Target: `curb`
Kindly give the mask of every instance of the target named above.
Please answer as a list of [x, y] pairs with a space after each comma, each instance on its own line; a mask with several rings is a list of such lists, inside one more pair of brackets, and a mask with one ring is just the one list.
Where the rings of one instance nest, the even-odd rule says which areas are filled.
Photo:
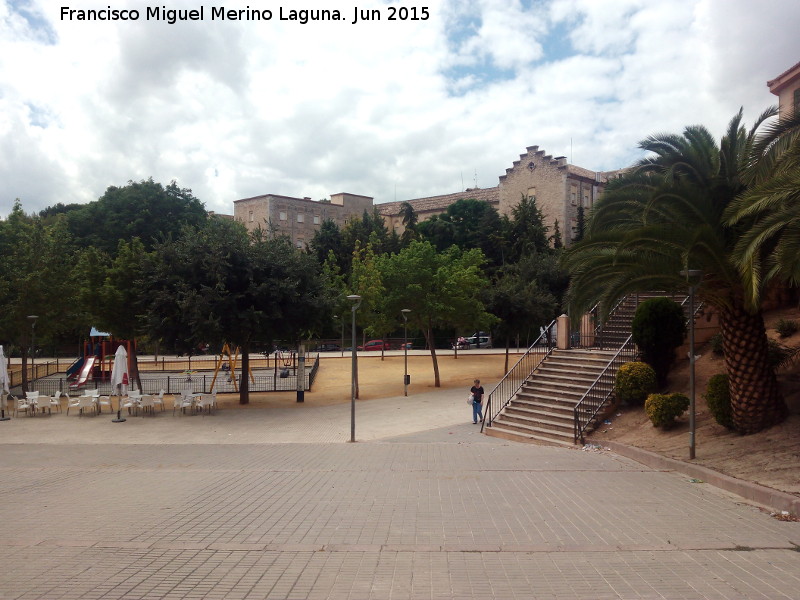
[[667, 457], [642, 449], [612, 441], [598, 441], [603, 447], [609, 449], [615, 453], [655, 469], [676, 471], [698, 479], [702, 479], [706, 483], [740, 496], [745, 499], [768, 507], [778, 512], [785, 511], [795, 516], [800, 516], [800, 497], [755, 483], [742, 480], [718, 472], [706, 467]]

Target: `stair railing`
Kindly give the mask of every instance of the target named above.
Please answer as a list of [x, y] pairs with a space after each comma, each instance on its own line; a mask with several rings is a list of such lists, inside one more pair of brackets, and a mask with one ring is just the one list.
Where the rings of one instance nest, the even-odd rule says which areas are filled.
[[556, 320], [553, 320], [540, 334], [536, 340], [527, 350], [517, 362], [489, 393], [483, 414], [480, 431], [483, 432], [485, 427], [491, 427], [494, 420], [497, 416], [511, 401], [531, 374], [544, 360], [556, 346], [555, 332]]
[[629, 362], [635, 358], [636, 349], [631, 336], [629, 336], [579, 401], [574, 408], [574, 443], [584, 443], [584, 433], [596, 419], [598, 414], [614, 392], [616, 374], [622, 364]]

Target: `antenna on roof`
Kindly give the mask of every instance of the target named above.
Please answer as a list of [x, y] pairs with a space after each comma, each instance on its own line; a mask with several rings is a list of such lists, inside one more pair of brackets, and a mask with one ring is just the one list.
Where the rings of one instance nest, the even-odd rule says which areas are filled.
[[574, 164], [573, 159], [573, 147], [572, 136], [570, 139], [570, 158], [569, 160], [570, 164]]
[[477, 170], [475, 170], [474, 175], [474, 188], [477, 189], [478, 187], [478, 181], [477, 174]]

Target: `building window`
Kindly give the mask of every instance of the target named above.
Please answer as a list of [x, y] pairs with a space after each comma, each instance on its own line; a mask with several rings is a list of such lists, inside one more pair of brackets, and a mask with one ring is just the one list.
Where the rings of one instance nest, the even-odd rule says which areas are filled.
[[588, 192], [584, 192], [583, 201], [583, 206], [587, 209], [590, 205], [589, 194]]
[[254, 214], [252, 210], [250, 210], [248, 214], [248, 218], [249, 222], [253, 222], [254, 220]]
[[302, 239], [297, 239], [296, 242], [296, 248], [301, 249], [304, 247], [304, 243]]
[[287, 219], [287, 213], [283, 211], [282, 210], [279, 214], [279, 220], [284, 221], [288, 220]]
[[302, 214], [297, 214], [297, 223], [304, 223], [304, 215]]
[[800, 88], [794, 90], [793, 95], [794, 95], [793, 100], [793, 109], [795, 115], [800, 115]]
[[316, 225], [319, 225], [320, 223], [320, 216], [318, 215], [314, 215], [313, 219], [313, 223]]

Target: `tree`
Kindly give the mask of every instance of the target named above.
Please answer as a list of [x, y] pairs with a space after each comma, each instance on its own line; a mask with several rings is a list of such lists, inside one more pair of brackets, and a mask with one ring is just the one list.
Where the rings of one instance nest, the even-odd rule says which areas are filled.
[[665, 386], [667, 382], [667, 376], [674, 362], [676, 349], [683, 343], [686, 333], [686, 318], [680, 305], [666, 297], [647, 299], [638, 306], [631, 325], [633, 340], [642, 353], [644, 362], [648, 363], [655, 370], [659, 386]]
[[319, 263], [323, 264], [332, 254], [340, 270], [344, 269], [350, 262], [346, 254], [343, 241], [342, 232], [333, 220], [329, 219], [325, 219], [322, 223], [319, 230], [316, 231], [309, 243], [309, 247], [311, 251], [316, 257]]
[[511, 249], [509, 260], [515, 262], [524, 256], [536, 252], [550, 252], [550, 247], [547, 235], [548, 229], [544, 222], [543, 214], [537, 205], [534, 197], [528, 197], [523, 194], [519, 204], [512, 209], [512, 218], [510, 224], [510, 239]]
[[177, 237], [184, 226], [201, 226], [207, 218], [206, 210], [201, 202], [193, 196], [190, 189], [179, 188], [175, 180], [165, 187], [151, 178], [138, 182], [131, 181], [124, 187], [110, 186], [98, 200], [87, 204], [78, 209], [67, 212], [69, 227], [77, 242], [84, 247], [93, 246], [113, 256], [119, 239], [128, 240], [136, 236], [141, 240], [146, 250], [150, 250], [160, 240]]
[[[361, 296], [361, 301], [359, 309], [356, 314], [358, 324], [360, 324], [365, 334], [382, 337], [394, 326], [394, 319], [388, 318], [386, 314], [382, 309], [382, 305], [386, 292], [373, 248], [373, 242], [377, 239], [374, 231], [371, 235], [371, 242], [367, 243], [363, 249], [357, 241], [353, 256], [352, 266], [350, 277], [349, 293]], [[384, 352], [382, 347], [381, 352], [381, 359], [384, 360]]]
[[606, 314], [614, 302], [630, 292], [653, 290], [685, 291], [689, 284], [681, 271], [700, 270], [704, 275], [696, 284], [698, 297], [718, 311], [723, 339], [726, 369], [731, 383], [731, 397], [735, 427], [741, 433], [755, 433], [785, 419], [787, 408], [779, 392], [774, 372], [768, 363], [768, 348], [764, 322], [760, 311], [746, 304], [743, 278], [733, 262], [733, 250], [744, 229], [725, 227], [723, 212], [743, 189], [742, 178], [759, 124], [772, 113], [766, 111], [748, 134], [741, 122], [741, 110], [731, 121], [719, 145], [703, 126], [689, 126], [681, 135], [663, 134], [650, 137], [640, 143], [641, 148], [652, 153], [628, 173], [610, 183], [603, 196], [593, 209], [584, 240], [573, 246], [565, 255], [565, 263], [572, 277], [569, 289], [570, 313], [579, 314], [598, 300]]
[[563, 242], [560, 230], [558, 218], [554, 221], [553, 234], [550, 239], [552, 243], [554, 249], [559, 249], [563, 248]]
[[750, 156], [750, 163], [744, 175], [748, 188], [726, 209], [725, 218], [728, 226], [746, 228], [734, 249], [734, 258], [745, 280], [746, 301], [751, 308], [759, 305], [762, 291], [774, 281], [786, 281], [796, 286], [800, 283], [800, 111], [769, 125], [757, 139]]
[[386, 292], [384, 306], [385, 313], [399, 320], [400, 311], [405, 308], [412, 310], [408, 315], [409, 324], [422, 332], [430, 349], [434, 371], [434, 386], [441, 387], [433, 334], [434, 328], [465, 326], [483, 327], [491, 325], [495, 318], [487, 312], [479, 297], [480, 291], [489, 284], [481, 270], [485, 260], [481, 251], [476, 249], [465, 251], [452, 247], [442, 253], [438, 253], [433, 245], [426, 241], [414, 241], [397, 254], [385, 255], [377, 260]]
[[[3, 257], [0, 266], [0, 338], [18, 346], [22, 357], [23, 370], [22, 389], [28, 390], [27, 361], [32, 344], [34, 322], [36, 339], [40, 344], [79, 325], [80, 315], [72, 282], [76, 259], [64, 216], [56, 218], [51, 224], [45, 224], [41, 218], [28, 216], [23, 212], [20, 201], [16, 201], [8, 219], [0, 222], [0, 253]], [[35, 315], [35, 320], [28, 318]]]
[[145, 271], [144, 297], [148, 299], [147, 324], [152, 336], [189, 349], [201, 341], [220, 345], [226, 341], [240, 347], [242, 354], [242, 374], [239, 403], [249, 403], [249, 353], [253, 342], [260, 339], [271, 342], [279, 338], [299, 340], [301, 332], [319, 327], [330, 319], [330, 299], [313, 257], [296, 250], [286, 238], [268, 238], [261, 229], [249, 235], [241, 224], [220, 220], [209, 220], [201, 230], [187, 228], [177, 240], [160, 244], [148, 260]]
[[418, 216], [413, 207], [409, 202], [403, 202], [400, 207], [399, 212], [404, 228], [403, 234], [401, 236], [401, 243], [403, 247], [407, 246], [411, 241], [418, 238], [417, 230]]

